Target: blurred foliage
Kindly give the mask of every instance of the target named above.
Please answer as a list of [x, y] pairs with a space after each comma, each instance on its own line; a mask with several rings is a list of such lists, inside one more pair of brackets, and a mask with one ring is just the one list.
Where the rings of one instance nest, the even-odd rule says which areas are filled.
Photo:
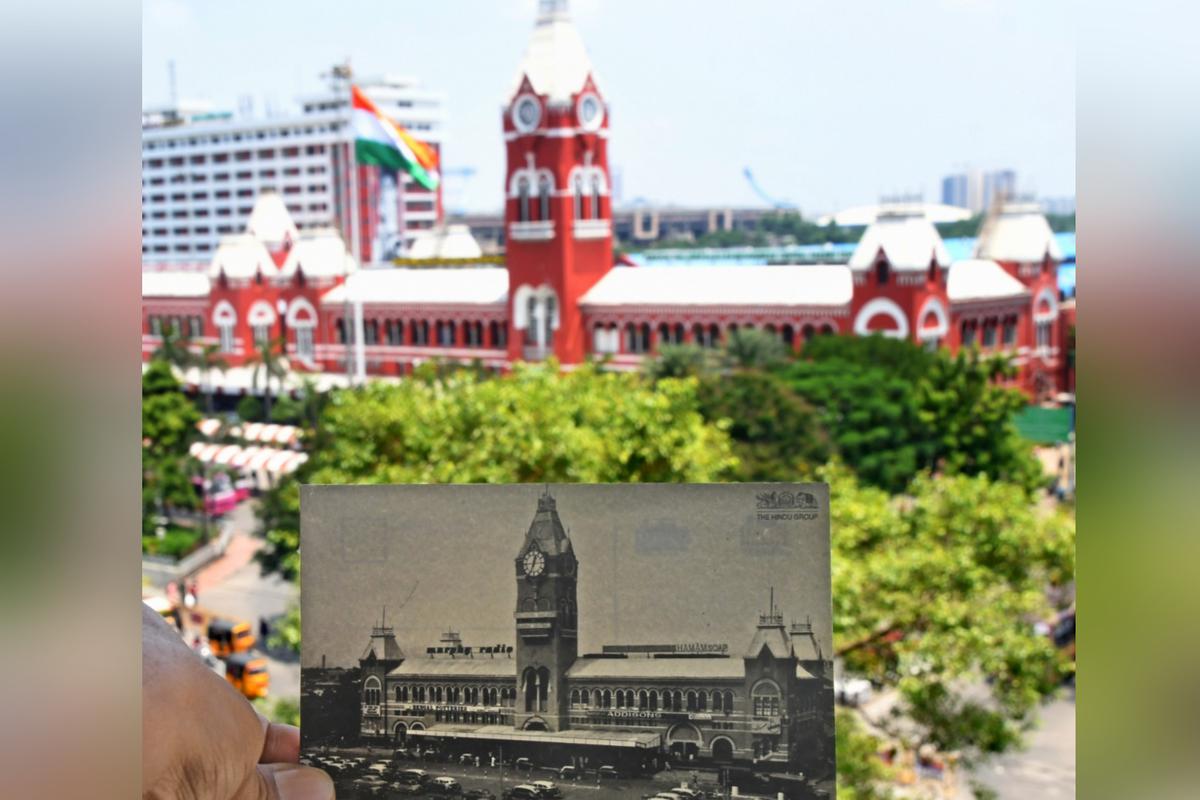
[[886, 784], [892, 772], [878, 757], [880, 741], [862, 729], [862, 725], [853, 712], [838, 708], [835, 715], [837, 764], [837, 797], [841, 800], [887, 800], [894, 796]]
[[703, 378], [699, 386], [700, 407], [706, 419], [726, 425], [739, 461], [735, 479], [746, 481], [790, 481], [812, 478], [814, 468], [828, 461], [831, 453], [830, 443], [815, 409], [773, 373], [747, 369], [727, 375], [711, 375]]
[[1041, 468], [1016, 429], [1012, 418], [1028, 401], [1019, 391], [996, 385], [995, 379], [1012, 375], [1012, 368], [1000, 360], [983, 358], [975, 351], [964, 351], [953, 357], [943, 351], [929, 352], [909, 342], [881, 337], [821, 336], [805, 344], [803, 357], [780, 370], [793, 389], [820, 411], [821, 420], [839, 455], [864, 481], [894, 492], [903, 491], [910, 480], [922, 470], [985, 475], [1014, 482], [1032, 491], [1042, 486]]
[[270, 545], [258, 556], [264, 567], [294, 576], [300, 567], [297, 552], [299, 524], [298, 483], [352, 483], [705, 482], [732, 477], [737, 464], [724, 423], [708, 423], [700, 412], [697, 379], [663, 379], [653, 386], [637, 374], [604, 372], [590, 364], [562, 374], [553, 360], [543, 365], [518, 365], [510, 375], [484, 380], [471, 369], [453, 371], [443, 378], [433, 366], [398, 384], [376, 383], [332, 394], [311, 440], [311, 459], [294, 475], [264, 497], [261, 511], [262, 529]]
[[284, 616], [273, 624], [268, 643], [269, 647], [286, 649], [299, 654], [301, 639], [301, 613], [299, 603], [290, 606]]
[[290, 725], [299, 727], [300, 722], [300, 707], [298, 701], [287, 698], [274, 699], [267, 697], [260, 697], [253, 700], [252, 703], [257, 711], [272, 722]]
[[831, 224], [823, 226], [805, 219], [796, 211], [779, 210], [763, 214], [755, 228], [711, 231], [695, 237], [662, 239], [649, 244], [647, 249], [680, 249], [801, 245], [836, 243], [856, 243], [861, 237], [862, 227], [849, 228]]
[[907, 715], [925, 729], [925, 740], [944, 750], [962, 750], [966, 754], [1001, 751], [1015, 744], [1040, 700], [1055, 689], [1070, 668], [1048, 638], [1034, 633], [1034, 623], [1053, 614], [1045, 593], [1048, 586], [1064, 586], [1074, 576], [1074, 519], [1033, 505], [1023, 487], [978, 476], [917, 476], [906, 495], [893, 497], [883, 490], [861, 484], [847, 468], [830, 465], [820, 475], [832, 485], [833, 595], [835, 646], [848, 671], [900, 689]]
[[142, 551], [146, 554], [168, 556], [177, 559], [182, 558], [197, 548], [201, 542], [203, 535], [201, 530], [193, 528], [187, 528], [174, 525], [167, 525], [163, 538], [159, 538], [156, 532], [142, 535]]
[[786, 346], [778, 335], [766, 331], [753, 328], [741, 328], [731, 331], [727, 334], [723, 349], [724, 358], [730, 366], [738, 368], [767, 368], [781, 365], [786, 362], [790, 355]]
[[195, 467], [187, 449], [199, 435], [196, 426], [201, 416], [183, 392], [173, 373], [171, 364], [160, 358], [151, 361], [143, 375], [142, 406], [142, 536], [154, 534], [159, 516], [167, 516], [176, 511], [197, 509], [201, 503], [191, 479]]

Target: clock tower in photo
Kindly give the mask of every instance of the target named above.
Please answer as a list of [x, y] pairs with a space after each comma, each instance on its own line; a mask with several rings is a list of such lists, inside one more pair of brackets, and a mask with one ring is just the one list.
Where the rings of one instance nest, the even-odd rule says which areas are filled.
[[539, 360], [552, 356], [569, 365], [584, 361], [587, 341], [578, 300], [613, 267], [611, 184], [607, 159], [608, 107], [600, 91], [581, 37], [569, 18], [566, 0], [541, 0], [536, 26], [502, 110], [502, 125], [506, 147], [505, 206], [506, 263], [509, 276], [508, 309], [511, 331], [508, 355], [510, 360]]
[[547, 491], [538, 498], [537, 511], [515, 560], [517, 586], [516, 623], [516, 647], [517, 693], [514, 724], [517, 729], [558, 731], [568, 728], [568, 695], [564, 690], [566, 673], [577, 658], [577, 610], [576, 591], [578, 568], [572, 545], [557, 513], [555, 500]]

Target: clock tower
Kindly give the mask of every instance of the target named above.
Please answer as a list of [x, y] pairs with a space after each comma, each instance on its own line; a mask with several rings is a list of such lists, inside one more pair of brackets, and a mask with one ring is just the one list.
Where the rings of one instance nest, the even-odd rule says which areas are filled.
[[576, 590], [578, 566], [571, 543], [557, 513], [555, 500], [547, 491], [538, 498], [537, 511], [515, 560], [517, 586], [516, 633], [517, 696], [514, 723], [518, 729], [558, 731], [568, 728], [568, 697], [563, 690], [566, 672], [577, 658], [577, 613]]
[[586, 352], [586, 334], [578, 301], [613, 265], [611, 186], [607, 157], [609, 111], [580, 36], [569, 17], [566, 0], [541, 0], [535, 29], [502, 109], [502, 124], [506, 146], [505, 207], [506, 262], [509, 275], [509, 360], [540, 360], [553, 355], [566, 364], [582, 363]]

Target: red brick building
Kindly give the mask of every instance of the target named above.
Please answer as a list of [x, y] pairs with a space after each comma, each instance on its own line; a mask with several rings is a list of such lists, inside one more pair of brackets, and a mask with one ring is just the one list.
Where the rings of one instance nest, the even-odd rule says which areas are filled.
[[422, 262], [421, 266], [374, 265], [359, 270], [335, 231], [298, 232], [277, 196], [260, 195], [245, 234], [224, 238], [209, 264], [190, 270], [156, 271], [148, 265], [143, 277], [143, 355], [153, 352], [166, 325], [175, 323], [198, 344], [217, 343], [233, 367], [222, 379], [228, 388], [246, 388], [247, 378], [239, 374], [258, 342], [283, 336], [292, 369], [320, 374], [332, 385], [346, 376], [400, 376], [427, 359], [476, 360], [494, 369], [553, 356], [566, 365], [605, 355], [614, 367], [632, 369], [662, 344], [691, 343], [714, 348], [735, 328], [754, 327], [772, 332], [797, 351], [812, 336], [831, 333], [880, 334], [953, 351], [968, 345], [1011, 357], [1021, 373], [1015, 383], [1037, 397], [1064, 390], [1072, 380], [1065, 359], [1055, 274], [1060, 255], [1046, 220], [1035, 206], [1009, 204], [985, 223], [976, 258], [953, 263], [934, 226], [915, 208], [889, 207], [867, 228], [848, 263], [758, 266], [688, 264], [674, 267], [634, 267], [615, 264], [608, 155], [609, 107], [578, 32], [560, 2], [544, 3], [500, 118], [507, 159], [504, 201], [508, 245], [503, 264]]

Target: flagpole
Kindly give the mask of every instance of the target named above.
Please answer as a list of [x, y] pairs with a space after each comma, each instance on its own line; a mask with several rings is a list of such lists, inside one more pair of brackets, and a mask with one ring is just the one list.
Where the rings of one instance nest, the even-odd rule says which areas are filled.
[[[359, 215], [358, 169], [353, 121], [352, 78], [347, 83], [347, 141], [346, 146], [350, 176], [350, 205], [351, 247], [356, 269], [361, 268], [361, 249]], [[353, 342], [358, 336], [357, 324], [352, 326], [352, 310], [347, 279], [343, 317], [343, 330], [346, 349], [346, 373], [349, 386], [355, 386], [355, 365], [353, 355]]]

